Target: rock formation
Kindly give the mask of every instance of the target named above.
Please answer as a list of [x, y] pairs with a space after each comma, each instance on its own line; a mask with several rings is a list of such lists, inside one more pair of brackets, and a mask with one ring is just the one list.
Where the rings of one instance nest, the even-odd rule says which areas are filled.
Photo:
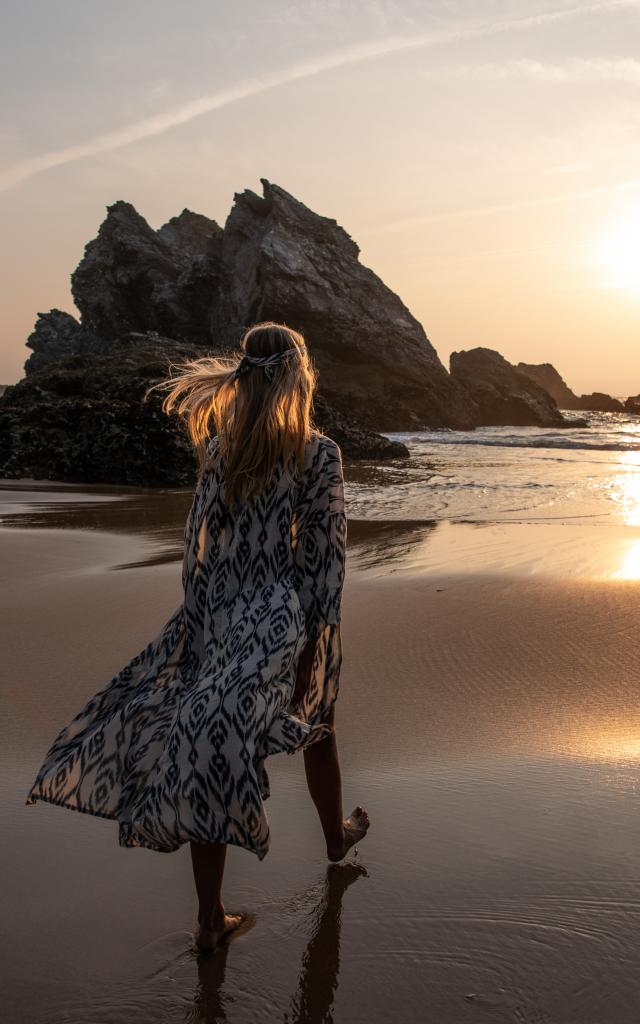
[[515, 366], [517, 372], [527, 377], [550, 394], [560, 409], [575, 409], [578, 399], [552, 364], [548, 363], [538, 364], [528, 364], [521, 362]]
[[635, 396], [631, 396], [626, 399], [624, 403], [624, 410], [628, 413], [635, 415], [640, 415], [640, 394]]
[[547, 391], [520, 372], [497, 352], [484, 347], [479, 347], [466, 351], [452, 353], [450, 363], [452, 377], [467, 391], [477, 410], [476, 423], [483, 426], [504, 425], [559, 427], [575, 425], [564, 420], [554, 400]]
[[515, 368], [547, 391], [553, 398], [560, 408], [571, 410], [586, 411], [623, 411], [623, 406], [621, 402], [607, 394], [595, 392], [589, 395], [585, 394], [578, 396], [569, 388], [556, 369], [550, 363], [540, 364], [526, 364], [521, 362]]
[[319, 427], [336, 438], [348, 458], [407, 456], [407, 448], [375, 432], [440, 428], [467, 429], [486, 424], [566, 425], [552, 397], [530, 378], [544, 370], [544, 384], [564, 406], [571, 393], [553, 367], [512, 366], [497, 353], [484, 348], [453, 354], [449, 376], [422, 328], [397, 295], [359, 261], [359, 247], [336, 221], [316, 214], [278, 186], [262, 179], [263, 196], [246, 191], [237, 195], [224, 227], [187, 209], [155, 231], [128, 202], [115, 202], [72, 276], [72, 292], [81, 319], [56, 309], [40, 315], [26, 345], [33, 351], [25, 365], [25, 378], [0, 396], [0, 475], [163, 486], [189, 484], [195, 477], [195, 460], [182, 423], [161, 413], [159, 393], [142, 402], [145, 390], [184, 358], [235, 352], [244, 328], [260, 320], [273, 319], [302, 330], [320, 375], [315, 414]]
[[0, 398], [0, 471], [2, 475], [149, 484], [179, 484], [192, 480], [193, 460], [185, 456], [187, 442], [179, 422], [160, 413], [155, 397], [141, 409], [141, 394], [186, 355], [223, 354], [236, 350], [244, 327], [263, 319], [280, 320], [302, 331], [320, 374], [316, 408], [319, 427], [337, 438], [346, 456], [382, 458], [408, 454], [405, 447], [373, 432], [429, 427], [472, 428], [476, 412], [465, 391], [447, 374], [423, 329], [397, 296], [374, 273], [360, 263], [358, 246], [334, 220], [317, 215], [282, 189], [262, 179], [263, 197], [248, 191], [238, 194], [224, 228], [208, 218], [186, 210], [156, 231], [127, 202], [115, 202], [72, 277], [72, 292], [81, 320], [57, 309], [40, 315], [27, 344], [33, 353], [25, 364], [26, 377]]
[[590, 394], [584, 394], [579, 396], [578, 401], [574, 408], [585, 411], [616, 412], [624, 411], [624, 404], [617, 399], [605, 393], [595, 392]]

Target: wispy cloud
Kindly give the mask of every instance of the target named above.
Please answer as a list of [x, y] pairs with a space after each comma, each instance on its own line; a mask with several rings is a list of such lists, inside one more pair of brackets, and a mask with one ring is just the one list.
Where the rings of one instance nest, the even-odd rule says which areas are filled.
[[501, 19], [444, 31], [388, 37], [364, 42], [293, 64], [279, 72], [252, 77], [234, 85], [73, 145], [41, 154], [15, 163], [0, 173], [0, 190], [5, 191], [47, 170], [112, 151], [157, 136], [206, 114], [287, 84], [344, 67], [410, 50], [439, 46], [458, 41], [513, 31], [521, 31], [549, 24], [625, 8], [637, 8], [640, 0], [601, 0], [595, 2], [509, 19]]
[[545, 207], [620, 192], [640, 190], [640, 177], [614, 183], [551, 196], [537, 197], [505, 203], [438, 212], [425, 215], [419, 215], [376, 224], [367, 229], [360, 229], [359, 235], [385, 233], [426, 224], [458, 219], [466, 219], [539, 207]]
[[508, 80], [521, 80], [546, 84], [575, 84], [595, 82], [607, 82], [640, 86], [640, 61], [632, 58], [609, 59], [608, 58], [574, 58], [558, 63], [547, 63], [532, 59], [514, 59], [501, 62], [492, 62], [425, 69], [421, 74], [425, 77], [441, 79], [446, 78], [469, 80], [503, 81]]

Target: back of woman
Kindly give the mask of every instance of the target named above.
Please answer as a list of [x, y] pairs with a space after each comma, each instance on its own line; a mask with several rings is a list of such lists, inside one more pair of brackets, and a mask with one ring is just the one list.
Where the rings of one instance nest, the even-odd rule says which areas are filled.
[[242, 338], [240, 360], [200, 359], [183, 364], [178, 374], [157, 386], [169, 391], [162, 408], [183, 416], [198, 456], [199, 476], [186, 524], [182, 573], [183, 601], [155, 638], [108, 683], [55, 739], [27, 799], [29, 805], [39, 799], [118, 821], [120, 845], [170, 852], [190, 843], [199, 909], [196, 942], [200, 950], [211, 949], [249, 918], [225, 913], [221, 893], [226, 847], [238, 845], [263, 858], [269, 849], [269, 828], [263, 802], [270, 793], [265, 761], [272, 754], [303, 750], [309, 791], [317, 807], [331, 860], [339, 860], [368, 829], [368, 817], [360, 807], [343, 820], [334, 715], [342, 657], [340, 628], [346, 533], [341, 452], [336, 443], [313, 427], [311, 411], [316, 375], [301, 335], [286, 326], [269, 322], [252, 327]]

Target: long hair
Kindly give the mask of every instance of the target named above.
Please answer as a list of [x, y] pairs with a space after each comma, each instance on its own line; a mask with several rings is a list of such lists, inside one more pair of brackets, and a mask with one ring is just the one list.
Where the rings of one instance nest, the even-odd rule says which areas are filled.
[[[206, 357], [187, 361], [174, 367], [179, 373], [148, 388], [147, 394], [157, 388], [169, 391], [161, 407], [168, 414], [174, 411], [185, 419], [188, 432], [196, 450], [200, 474], [206, 469], [208, 440], [214, 432], [217, 436], [225, 465], [224, 499], [230, 509], [262, 493], [270, 482], [276, 463], [282, 464], [286, 473], [302, 469], [306, 444], [313, 430], [312, 405], [317, 379], [317, 371], [309, 356], [302, 334], [283, 324], [265, 320], [250, 327], [240, 340], [241, 355], [234, 358]], [[276, 357], [267, 364], [268, 357]]]

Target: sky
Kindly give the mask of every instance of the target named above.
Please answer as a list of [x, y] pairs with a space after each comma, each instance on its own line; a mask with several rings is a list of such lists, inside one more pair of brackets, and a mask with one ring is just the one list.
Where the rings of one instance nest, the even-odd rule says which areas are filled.
[[599, 390], [622, 396], [640, 393], [640, 0], [565, 3], [543, 0], [335, 0], [270, 1], [156, 0], [10, 0], [5, 4], [0, 82], [0, 210], [3, 224], [0, 383], [15, 383], [23, 374], [25, 343], [38, 313], [56, 307], [74, 313], [69, 277], [112, 202], [131, 201], [154, 228], [186, 207], [224, 223], [236, 191], [261, 191], [261, 176], [285, 188], [319, 214], [335, 218], [359, 244], [361, 262], [375, 271], [420, 320], [445, 366], [451, 352], [480, 345], [496, 349], [512, 362], [552, 362], [576, 392]]

